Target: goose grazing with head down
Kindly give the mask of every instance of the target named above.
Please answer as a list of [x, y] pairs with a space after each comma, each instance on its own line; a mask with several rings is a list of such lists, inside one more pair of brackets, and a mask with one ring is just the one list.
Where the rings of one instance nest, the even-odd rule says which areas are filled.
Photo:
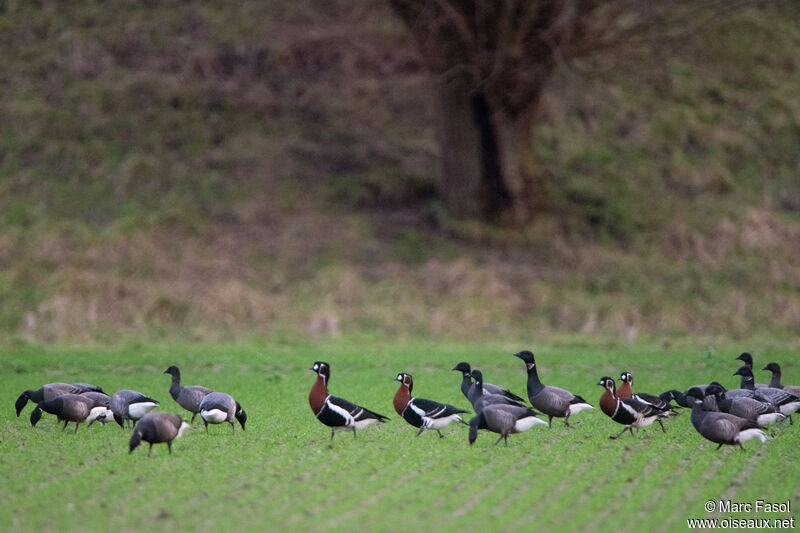
[[666, 431], [660, 419], [666, 416], [664, 412], [633, 398], [619, 398], [616, 394], [616, 384], [612, 378], [605, 376], [597, 383], [605, 389], [599, 403], [601, 410], [614, 421], [626, 426], [619, 434], [610, 436], [611, 439], [615, 439], [622, 435], [627, 430], [633, 435], [632, 427], [645, 427], [657, 421], [664, 433]]
[[69, 393], [72, 394], [80, 394], [85, 392], [94, 391], [102, 393], [102, 389], [93, 385], [84, 383], [66, 383], [56, 382], [47, 384], [36, 390], [25, 390], [18, 398], [15, 403], [17, 417], [19, 417], [22, 410], [29, 400], [36, 404], [45, 401], [49, 401], [60, 395]]
[[623, 371], [620, 376], [621, 384], [616, 391], [616, 396], [620, 398], [633, 398], [641, 402], [652, 406], [658, 410], [662, 411], [671, 415], [677, 415], [677, 413], [667, 399], [661, 396], [656, 396], [646, 393], [633, 393], [632, 389], [633, 381], [633, 375], [629, 372]]
[[546, 424], [543, 420], [537, 418], [537, 414], [532, 408], [503, 404], [486, 405], [469, 423], [469, 433], [468, 437], [470, 445], [474, 444], [479, 429], [484, 429], [501, 435], [493, 445], [497, 445], [502, 439], [507, 446], [508, 434], [519, 433], [539, 424]]
[[[772, 404], [763, 402], [752, 398], [743, 397], [730, 399], [726, 397], [725, 390], [721, 384], [713, 382], [707, 387], [703, 406], [705, 410], [718, 411], [727, 413], [754, 421], [760, 425], [764, 425], [783, 420], [787, 417], [780, 413]], [[714, 400], [707, 405], [706, 401], [710, 399]]]
[[781, 384], [781, 378], [782, 374], [780, 365], [778, 363], [772, 362], [765, 366], [762, 370], [769, 371], [772, 375], [769, 387], [783, 390], [800, 398], [800, 386], [786, 385]]
[[352, 431], [355, 439], [357, 429], [361, 429], [373, 423], [378, 422], [382, 423], [389, 420], [389, 418], [352, 403], [346, 400], [331, 395], [328, 391], [327, 385], [330, 379], [330, 365], [325, 362], [318, 361], [309, 369], [317, 373], [317, 378], [309, 394], [309, 403], [313, 412], [319, 421], [331, 428], [331, 441], [333, 438], [336, 430]]
[[208, 424], [219, 424], [227, 421], [231, 425], [232, 431], [235, 431], [234, 419], [238, 420], [242, 429], [245, 430], [245, 423], [247, 419], [246, 413], [239, 403], [229, 394], [218, 392], [211, 392], [204, 397], [199, 406], [200, 411], [200, 415], [204, 422], [206, 431], [208, 431]]
[[585, 409], [592, 409], [593, 406], [580, 397], [564, 389], [552, 386], [547, 386], [542, 383], [539, 378], [534, 356], [532, 352], [526, 350], [513, 354], [525, 362], [528, 377], [527, 382], [527, 392], [532, 406], [548, 416], [548, 426], [551, 427], [553, 417], [565, 418], [565, 426], [569, 427], [568, 418], [573, 414]]
[[172, 365], [163, 373], [171, 375], [171, 384], [169, 392], [173, 399], [183, 408], [192, 413], [190, 424], [192, 424], [196, 416], [200, 411], [200, 404], [205, 396], [213, 391], [203, 386], [180, 386], [181, 376], [180, 371], [177, 366]]
[[[80, 423], [85, 422], [89, 419], [95, 406], [94, 401], [87, 397], [79, 394], [66, 393], [58, 396], [50, 400], [39, 402], [31, 414], [30, 421], [32, 426], [36, 425], [41, 417], [43, 411], [57, 416], [59, 420], [64, 422], [62, 430], [63, 432], [69, 422], [75, 422], [75, 432], [77, 432]], [[102, 410], [104, 413], [105, 409], [103, 406]]]
[[702, 392], [693, 389], [689, 395], [696, 398], [692, 408], [691, 422], [698, 433], [706, 439], [718, 444], [717, 450], [721, 448], [723, 444], [732, 445], [738, 445], [744, 451], [742, 443], [752, 438], [758, 438], [762, 442], [766, 442], [766, 436], [761, 427], [756, 422], [727, 413], [703, 410]]
[[406, 422], [419, 429], [417, 436], [421, 435], [425, 429], [438, 431], [440, 439], [444, 437], [440, 430], [455, 421], [467, 425], [459, 415], [468, 412], [454, 406], [412, 396], [413, 388], [413, 379], [410, 374], [399, 373], [395, 379], [400, 385], [394, 397], [393, 403], [395, 410]]
[[120, 427], [124, 428], [123, 422], [127, 420], [132, 420], [135, 428], [136, 422], [158, 406], [158, 401], [148, 397], [137, 391], [124, 389], [116, 392], [112, 395], [109, 404], [109, 409], [112, 413], [114, 419]]
[[134, 429], [129, 442], [129, 454], [133, 452], [140, 444], [142, 440], [149, 442], [148, 458], [152, 450], [152, 445], [156, 443], [167, 443], [170, 456], [171, 454], [171, 445], [172, 441], [180, 437], [187, 430], [192, 427], [177, 414], [162, 412], [154, 412], [144, 415]]
[[[474, 404], [474, 397], [476, 393], [475, 385], [472, 381], [472, 370], [470, 364], [462, 361], [451, 370], [462, 372], [462, 376], [461, 391], [471, 404]], [[509, 390], [490, 383], [483, 383], [483, 389], [485, 393], [503, 396], [510, 400], [509, 404], [524, 406], [526, 401], [519, 396], [513, 393]]]

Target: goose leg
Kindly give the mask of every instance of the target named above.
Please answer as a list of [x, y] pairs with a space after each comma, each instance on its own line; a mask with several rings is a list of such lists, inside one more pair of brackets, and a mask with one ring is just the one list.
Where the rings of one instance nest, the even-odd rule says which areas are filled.
[[662, 430], [662, 432], [666, 433], [665, 429], [661, 420], [659, 419], [657, 419], [657, 421], [660, 426]]
[[626, 426], [621, 432], [615, 435], [609, 436], [610, 439], [616, 439], [624, 433], [624, 432], [629, 430], [631, 428], [628, 426]]
[[230, 422], [232, 429], [232, 434], [235, 434], [235, 429], [234, 422], [232, 421]]
[[68, 424], [68, 421], [66, 420], [64, 420], [64, 424], [62, 428], [62, 433], [65, 430]]
[[571, 427], [568, 422], [569, 417], [570, 415], [569, 411], [568, 411], [565, 417], [565, 421], [564, 423], [565, 427]]
[[171, 441], [169, 441], [167, 442], [168, 446], [169, 453], [171, 456]]
[[190, 422], [190, 425], [193, 424], [195, 418], [197, 414], [198, 413], [193, 413], [193, 415]]
[[416, 435], [418, 437], [422, 434], [426, 427], [422, 426]]
[[356, 430], [354, 426], [353, 431], [354, 440], [356, 437]]
[[741, 450], [744, 451], [745, 451], [745, 448], [743, 446], [741, 442], [738, 443], [738, 444]]
[[204, 419], [205, 429], [207, 434], [208, 432], [208, 421], [207, 423]]
[[503, 436], [501, 435], [494, 444], [496, 446], [502, 439], [503, 441]]
[[331, 439], [329, 440], [333, 440], [335, 432], [335, 430], [332, 426], [331, 433]]
[[74, 433], [78, 433], [77, 432], [79, 426], [79, 422], [76, 422], [76, 424], [75, 428]]
[[719, 443], [718, 447], [715, 449], [718, 450], [723, 446], [723, 443]]
[[552, 426], [552, 420], [553, 416], [552, 415], [548, 415], [548, 427], [551, 428]]
[[151, 455], [152, 447], [153, 443], [149, 443], [148, 457], [152, 456]]
[[437, 433], [438, 433], [440, 438], [444, 438], [444, 436], [439, 429], [437, 429]]

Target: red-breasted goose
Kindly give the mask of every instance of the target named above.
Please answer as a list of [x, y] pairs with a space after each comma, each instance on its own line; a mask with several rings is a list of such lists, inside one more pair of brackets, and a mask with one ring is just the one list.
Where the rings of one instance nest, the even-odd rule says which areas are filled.
[[245, 423], [247, 419], [246, 413], [239, 403], [229, 394], [218, 392], [211, 392], [204, 397], [199, 406], [200, 411], [200, 415], [205, 424], [206, 431], [208, 431], [208, 424], [219, 424], [227, 421], [231, 425], [232, 431], [235, 431], [234, 419], [238, 420], [242, 429], [245, 430]]
[[399, 373], [395, 379], [400, 385], [393, 399], [394, 410], [407, 422], [418, 429], [417, 436], [421, 435], [425, 429], [438, 431], [440, 439], [444, 437], [440, 430], [455, 421], [468, 425], [459, 415], [468, 411], [427, 399], [413, 397], [413, 379], [410, 374]]
[[43, 401], [39, 402], [31, 414], [30, 421], [32, 426], [36, 425], [41, 417], [42, 411], [52, 414], [57, 416], [59, 420], [64, 422], [62, 430], [63, 432], [69, 422], [75, 422], [75, 432], [77, 432], [80, 423], [87, 421], [92, 413], [92, 410], [95, 406], [93, 400], [83, 395], [77, 394], [65, 393], [47, 401]]
[[[451, 370], [462, 372], [462, 376], [461, 391], [471, 404], [474, 404], [475, 386], [472, 380], [471, 367], [469, 363], [461, 362]], [[510, 405], [516, 405], [525, 406], [525, 400], [519, 396], [513, 393], [509, 390], [490, 383], [483, 383], [484, 394], [485, 393], [503, 396], [511, 400]]]
[[664, 412], [633, 398], [619, 398], [616, 394], [616, 384], [612, 378], [604, 376], [597, 384], [605, 388], [599, 402], [601, 410], [613, 420], [625, 426], [621, 432], [608, 438], [615, 439], [622, 435], [627, 430], [633, 435], [632, 427], [645, 427], [657, 421], [664, 433], [666, 431], [660, 419], [666, 416]]
[[569, 427], [568, 418], [573, 414], [586, 409], [592, 409], [593, 406], [580, 397], [562, 388], [544, 385], [539, 379], [533, 352], [525, 350], [514, 354], [525, 362], [527, 373], [527, 388], [528, 396], [532, 406], [548, 416], [548, 426], [551, 427], [553, 417], [565, 418], [565, 426]]
[[129, 442], [129, 454], [133, 452], [140, 444], [142, 440], [149, 443], [148, 458], [152, 450], [152, 445], [156, 443], [167, 443], [170, 456], [171, 454], [171, 445], [172, 441], [180, 437], [187, 430], [192, 427], [187, 423], [177, 414], [162, 412], [151, 412], [142, 417], [137, 425], [134, 429]]
[[742, 443], [752, 438], [758, 438], [762, 442], [766, 442], [766, 436], [762, 429], [756, 422], [727, 413], [708, 411], [703, 410], [702, 393], [696, 389], [689, 392], [695, 399], [692, 409], [691, 421], [697, 432], [706, 439], [718, 444], [717, 450], [721, 448], [723, 444], [732, 445], [738, 445], [744, 450]]
[[317, 373], [317, 378], [309, 393], [309, 403], [312, 410], [319, 421], [331, 428], [331, 441], [333, 438], [336, 430], [352, 431], [355, 439], [357, 429], [361, 429], [373, 423], [389, 421], [388, 417], [379, 414], [340, 398], [330, 395], [327, 386], [330, 379], [330, 365], [325, 362], [318, 361], [309, 369]]
[[43, 401], [49, 401], [62, 394], [70, 393], [75, 394], [92, 391], [103, 392], [101, 388], [90, 384], [82, 383], [66, 383], [56, 382], [47, 384], [36, 390], [25, 390], [18, 398], [15, 403], [17, 417], [19, 417], [22, 410], [29, 400], [34, 403], [37, 404]]
[[635, 393], [632, 391], [633, 383], [633, 375], [629, 372], [623, 371], [620, 376], [621, 384], [616, 391], [616, 396], [620, 398], [634, 398], [642, 402], [650, 405], [659, 410], [672, 415], [678, 415], [668, 400], [660, 396], [656, 396], [646, 393]]
[[180, 386], [181, 376], [180, 371], [177, 366], [172, 365], [163, 373], [171, 375], [171, 384], [169, 392], [173, 399], [183, 408], [192, 413], [190, 424], [192, 424], [196, 416], [200, 411], [200, 404], [205, 396], [212, 390], [202, 386]]
[[[720, 383], [712, 382], [706, 389], [706, 395], [704, 399], [704, 410], [713, 410], [732, 414], [744, 418], [752, 420], [761, 426], [783, 420], [787, 417], [780, 413], [776, 407], [769, 403], [764, 402], [751, 398], [727, 398], [724, 387]], [[709, 409], [705, 402], [710, 398], [713, 399], [712, 408]]]
[[470, 445], [474, 444], [479, 429], [484, 429], [501, 435], [493, 445], [497, 445], [502, 439], [507, 446], [507, 438], [509, 434], [522, 432], [536, 425], [546, 423], [537, 417], [537, 413], [532, 408], [504, 404], [494, 404], [486, 406], [474, 417], [470, 420], [468, 438]]
[[123, 422], [127, 420], [132, 421], [135, 428], [136, 422], [158, 406], [159, 402], [137, 391], [124, 389], [116, 392], [112, 395], [109, 404], [109, 409], [112, 411], [113, 417], [120, 427], [124, 428]]
[[800, 397], [800, 386], [786, 385], [781, 384], [781, 380], [782, 374], [780, 364], [772, 362], [765, 366], [762, 370], [769, 371], [772, 375], [771, 380], [769, 385], [770, 387], [786, 391], [796, 396]]

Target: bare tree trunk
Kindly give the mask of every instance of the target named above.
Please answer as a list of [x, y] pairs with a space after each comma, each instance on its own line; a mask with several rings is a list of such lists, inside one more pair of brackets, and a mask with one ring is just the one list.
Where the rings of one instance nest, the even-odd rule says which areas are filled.
[[459, 218], [479, 219], [512, 224], [518, 224], [527, 221], [541, 204], [542, 185], [536, 174], [535, 160], [531, 143], [531, 130], [535, 104], [518, 117], [511, 117], [492, 104], [493, 99], [475, 89], [474, 83], [465, 78], [452, 77], [441, 80], [438, 86], [439, 106], [439, 130], [442, 170], [440, 190], [450, 213]]

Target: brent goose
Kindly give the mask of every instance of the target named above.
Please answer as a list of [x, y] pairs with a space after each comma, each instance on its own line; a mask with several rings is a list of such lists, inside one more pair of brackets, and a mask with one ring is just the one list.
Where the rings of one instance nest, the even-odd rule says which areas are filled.
[[772, 377], [769, 386], [770, 387], [786, 391], [796, 396], [800, 397], [800, 386], [786, 385], [781, 385], [781, 380], [782, 374], [780, 364], [772, 362], [765, 366], [762, 370], [768, 371], [772, 373]]
[[519, 433], [539, 424], [546, 424], [543, 420], [536, 417], [537, 413], [532, 408], [503, 404], [492, 404], [484, 407], [481, 412], [470, 420], [468, 438], [470, 445], [474, 444], [479, 429], [484, 429], [501, 435], [494, 444], [495, 446], [502, 440], [507, 444], [508, 434]]
[[18, 398], [15, 403], [17, 417], [19, 417], [22, 410], [29, 400], [36, 404], [44, 401], [48, 401], [62, 394], [70, 393], [75, 394], [92, 391], [102, 392], [101, 388], [96, 386], [84, 383], [66, 383], [56, 382], [47, 384], [36, 390], [25, 390]]
[[472, 401], [471, 401], [473, 408], [477, 415], [486, 405], [510, 405], [520, 407], [528, 407], [521, 402], [511, 399], [504, 395], [488, 393], [484, 388], [483, 376], [481, 371], [477, 369], [473, 369], [471, 375], [474, 380], [474, 386], [471, 392]]
[[231, 425], [232, 431], [235, 431], [234, 419], [238, 420], [242, 429], [245, 430], [245, 423], [247, 419], [246, 413], [239, 403], [230, 395], [222, 392], [211, 392], [204, 397], [199, 406], [200, 411], [200, 415], [204, 422], [206, 431], [208, 431], [208, 424], [219, 424], [227, 421]]
[[148, 458], [151, 454], [153, 444], [166, 442], [171, 456], [171, 445], [172, 441], [180, 437], [187, 430], [191, 427], [177, 414], [162, 412], [154, 412], [144, 415], [134, 429], [129, 442], [129, 455], [143, 440], [149, 443]]
[[[472, 380], [471, 367], [469, 363], [461, 362], [451, 370], [462, 372], [462, 376], [461, 391], [470, 403], [474, 403], [475, 386]], [[510, 405], [525, 405], [524, 399], [508, 390], [496, 385], [489, 383], [483, 383], [483, 387], [484, 393], [503, 396], [512, 401]]]
[[124, 428], [123, 422], [127, 420], [132, 420], [134, 428], [137, 421], [149, 412], [158, 406], [158, 401], [148, 397], [137, 391], [124, 389], [116, 392], [112, 395], [109, 403], [109, 407], [115, 420], [119, 426]]
[[[769, 403], [762, 402], [756, 399], [743, 397], [730, 399], [726, 397], [725, 389], [719, 383], [712, 383], [707, 388], [703, 406], [705, 410], [718, 411], [729, 413], [744, 418], [752, 420], [761, 425], [769, 424], [786, 418], [786, 416], [780, 413], [776, 407]], [[708, 404], [705, 401], [712, 399]]]
[[539, 379], [533, 352], [525, 350], [514, 354], [525, 362], [528, 377], [527, 382], [527, 392], [532, 406], [548, 416], [548, 426], [551, 427], [553, 417], [565, 418], [565, 426], [569, 427], [568, 420], [571, 414], [587, 409], [591, 409], [594, 407], [580, 397], [564, 389], [552, 386], [545, 386]]
[[410, 374], [399, 373], [395, 379], [401, 383], [393, 399], [393, 405], [396, 411], [406, 422], [419, 429], [417, 436], [421, 435], [425, 429], [436, 430], [440, 438], [444, 438], [440, 430], [454, 421], [467, 424], [459, 415], [468, 411], [427, 399], [413, 397], [413, 379]]
[[702, 392], [693, 389], [690, 395], [696, 398], [692, 408], [691, 422], [699, 434], [708, 440], [718, 444], [717, 450], [721, 448], [723, 444], [732, 445], [739, 445], [743, 451], [742, 442], [756, 437], [765, 443], [766, 436], [759, 425], [754, 421], [742, 418], [728, 413], [708, 411], [703, 409]]
[[212, 391], [206, 387], [200, 386], [180, 386], [181, 377], [179, 367], [172, 365], [163, 373], [171, 375], [171, 384], [169, 392], [173, 399], [183, 408], [192, 413], [190, 424], [192, 424], [196, 416], [200, 411], [199, 407], [204, 397]]
[[[64, 422], [62, 430], [63, 432], [69, 422], [75, 422], [75, 432], [77, 432], [80, 423], [87, 421], [90, 417], [95, 406], [93, 400], [85, 396], [78, 394], [67, 393], [58, 396], [50, 400], [39, 402], [32, 412], [30, 419], [31, 425], [35, 426], [41, 417], [43, 411], [57, 416], [59, 420]], [[105, 412], [105, 407], [101, 407], [101, 411]]]
[[346, 400], [330, 395], [327, 386], [330, 379], [330, 365], [325, 362], [318, 361], [309, 369], [317, 373], [317, 378], [309, 393], [309, 403], [313, 412], [319, 421], [331, 428], [331, 441], [333, 438], [336, 430], [352, 431], [355, 439], [357, 429], [361, 429], [373, 423], [389, 421], [389, 418], [354, 404]]

